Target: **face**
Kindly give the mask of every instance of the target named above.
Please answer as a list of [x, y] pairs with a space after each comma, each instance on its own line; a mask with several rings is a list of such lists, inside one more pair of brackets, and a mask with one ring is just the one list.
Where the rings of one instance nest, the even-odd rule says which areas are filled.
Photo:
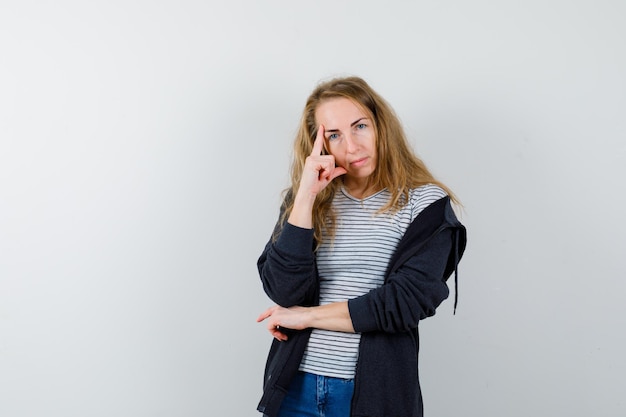
[[377, 162], [376, 140], [373, 122], [365, 112], [351, 100], [344, 98], [337, 98], [322, 102], [315, 111], [316, 123], [324, 126], [325, 132], [325, 145], [328, 152], [335, 157], [336, 165], [343, 167], [348, 171], [344, 176], [344, 181], [357, 181], [366, 179], [374, 172]]

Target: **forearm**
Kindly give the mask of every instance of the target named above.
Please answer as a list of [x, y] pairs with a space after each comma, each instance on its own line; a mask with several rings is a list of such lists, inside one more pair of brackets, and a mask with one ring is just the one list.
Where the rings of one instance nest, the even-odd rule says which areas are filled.
[[273, 336], [279, 340], [287, 340], [287, 336], [280, 328], [299, 330], [311, 328], [354, 333], [354, 330], [348, 308], [347, 302], [337, 302], [321, 306], [311, 307], [302, 307], [298, 306], [287, 308], [276, 306], [270, 307], [257, 318], [257, 323], [266, 320], [267, 329]]
[[355, 333], [350, 315], [347, 302], [337, 302], [333, 303], [309, 308], [308, 327], [328, 330]]
[[312, 211], [316, 196], [316, 195], [307, 192], [299, 191], [294, 200], [294, 205], [288, 219], [289, 224], [296, 226], [309, 229], [313, 228]]
[[442, 301], [448, 297], [449, 291], [443, 276], [447, 260], [452, 249], [452, 238], [450, 230], [444, 230], [436, 236], [418, 253], [404, 262], [403, 266], [390, 275], [384, 285], [363, 295], [349, 301], [349, 310], [354, 320], [353, 324], [356, 330], [361, 333], [374, 331], [397, 332], [408, 331], [417, 327], [419, 321], [434, 314], [436, 309]]

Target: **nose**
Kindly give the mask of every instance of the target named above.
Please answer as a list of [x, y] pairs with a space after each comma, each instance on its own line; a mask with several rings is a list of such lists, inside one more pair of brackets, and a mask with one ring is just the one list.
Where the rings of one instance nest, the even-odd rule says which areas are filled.
[[346, 151], [349, 153], [353, 153], [357, 151], [359, 144], [358, 146], [358, 141], [354, 134], [347, 134], [345, 137], [346, 147]]

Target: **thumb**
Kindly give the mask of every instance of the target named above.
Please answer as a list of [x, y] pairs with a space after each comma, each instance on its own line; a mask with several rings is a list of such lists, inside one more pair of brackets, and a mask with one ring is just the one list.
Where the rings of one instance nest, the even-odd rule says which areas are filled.
[[347, 173], [347, 170], [344, 168], [340, 166], [336, 166], [333, 171], [329, 179], [329, 181], [331, 181], [335, 178], [339, 176], [343, 175]]

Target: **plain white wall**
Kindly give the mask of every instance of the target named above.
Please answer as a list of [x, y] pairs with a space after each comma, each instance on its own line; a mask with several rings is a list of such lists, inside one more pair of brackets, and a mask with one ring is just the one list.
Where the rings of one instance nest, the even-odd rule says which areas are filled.
[[626, 175], [626, 4], [621, 1], [306, 1], [6, 1], [0, 2], [0, 416], [10, 417], [255, 415], [270, 337], [254, 319], [269, 303], [260, 286], [255, 264], [277, 216], [280, 192], [287, 183], [291, 143], [304, 100], [319, 79], [354, 73], [367, 79], [397, 110], [420, 156], [462, 198], [469, 242], [460, 270], [460, 300], [457, 314], [452, 316], [452, 300], [446, 300], [435, 317], [422, 323], [421, 373], [427, 416], [625, 416], [623, 389], [625, 339], [624, 182]]

